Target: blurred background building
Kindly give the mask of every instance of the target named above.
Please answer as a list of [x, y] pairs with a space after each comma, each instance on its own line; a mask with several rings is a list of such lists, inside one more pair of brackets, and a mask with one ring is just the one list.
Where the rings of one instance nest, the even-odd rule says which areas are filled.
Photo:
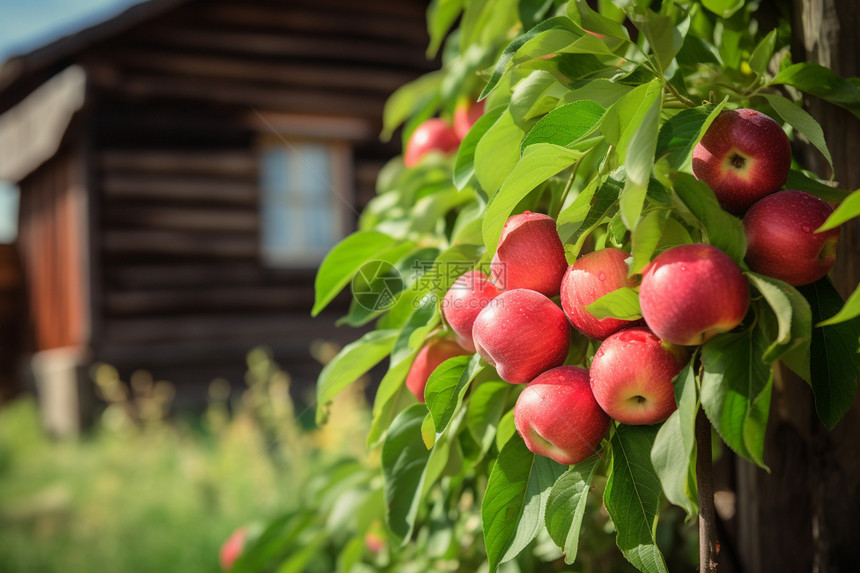
[[320, 368], [309, 352], [314, 339], [350, 340], [356, 332], [334, 330], [334, 319], [345, 312], [343, 302], [315, 320], [310, 317], [315, 270], [327, 250], [355, 227], [356, 214], [373, 194], [376, 175], [386, 160], [400, 151], [397, 142], [379, 142], [384, 101], [398, 87], [439, 65], [426, 59], [425, 0], [149, 0], [97, 24], [6, 60], [0, 68], [0, 179], [20, 188], [17, 238], [0, 249], [0, 384], [8, 394], [27, 376], [66, 410], [89, 391], [88, 366], [96, 361], [114, 364], [122, 373], [141, 368], [177, 384], [179, 402], [192, 402], [215, 376], [240, 381], [247, 351], [265, 344], [299, 384], [312, 384]]

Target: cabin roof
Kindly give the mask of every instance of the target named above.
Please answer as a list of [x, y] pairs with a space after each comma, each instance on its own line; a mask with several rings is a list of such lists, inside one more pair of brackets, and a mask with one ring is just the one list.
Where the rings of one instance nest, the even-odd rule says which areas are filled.
[[71, 63], [75, 56], [94, 44], [117, 36], [147, 21], [189, 2], [189, 0], [147, 0], [131, 6], [116, 16], [73, 33], [64, 36], [24, 54], [11, 57], [0, 65], [0, 113], [4, 112], [17, 103], [51, 76]]

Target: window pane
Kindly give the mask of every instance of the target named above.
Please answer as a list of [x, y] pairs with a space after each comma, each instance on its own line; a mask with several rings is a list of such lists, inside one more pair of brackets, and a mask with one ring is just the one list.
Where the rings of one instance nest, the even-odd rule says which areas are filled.
[[325, 254], [341, 237], [341, 227], [340, 222], [342, 205], [333, 195], [332, 188], [334, 163], [332, 150], [329, 146], [313, 143], [301, 143], [279, 146], [265, 150], [262, 157], [261, 239], [263, 255], [268, 262], [280, 265], [301, 264], [313, 259], [321, 259]]

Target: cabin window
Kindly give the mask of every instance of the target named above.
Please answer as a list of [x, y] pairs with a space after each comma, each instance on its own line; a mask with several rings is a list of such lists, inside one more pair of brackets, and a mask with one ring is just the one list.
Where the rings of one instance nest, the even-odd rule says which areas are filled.
[[11, 243], [15, 241], [17, 234], [17, 227], [19, 196], [19, 191], [18, 187], [10, 183], [0, 182], [0, 243]]
[[347, 217], [352, 198], [348, 175], [348, 155], [346, 147], [314, 141], [289, 142], [277, 140], [263, 146], [261, 161], [261, 188], [261, 253], [265, 265], [276, 267], [316, 266], [335, 244], [345, 236]]

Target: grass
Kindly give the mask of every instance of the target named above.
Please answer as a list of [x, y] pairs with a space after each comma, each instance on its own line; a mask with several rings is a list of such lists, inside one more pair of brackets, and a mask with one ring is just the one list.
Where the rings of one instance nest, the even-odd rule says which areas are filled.
[[126, 386], [107, 367], [98, 373], [99, 388], [108, 405], [95, 429], [78, 440], [55, 441], [46, 437], [39, 428], [37, 407], [31, 398], [0, 406], [0, 572], [53, 573], [101, 572], [144, 573], [175, 571], [190, 573], [220, 571], [217, 551], [234, 528], [246, 523], [266, 521], [296, 500], [293, 484], [309, 469], [302, 464], [302, 450], [318, 446], [320, 439], [339, 440], [300, 430], [293, 415], [288, 379], [268, 362], [265, 353], [250, 356], [249, 386], [234, 416], [228, 413], [224, 383], [212, 384], [212, 405], [201, 419], [166, 420], [163, 415], [171, 387], [152, 383], [144, 375]]

